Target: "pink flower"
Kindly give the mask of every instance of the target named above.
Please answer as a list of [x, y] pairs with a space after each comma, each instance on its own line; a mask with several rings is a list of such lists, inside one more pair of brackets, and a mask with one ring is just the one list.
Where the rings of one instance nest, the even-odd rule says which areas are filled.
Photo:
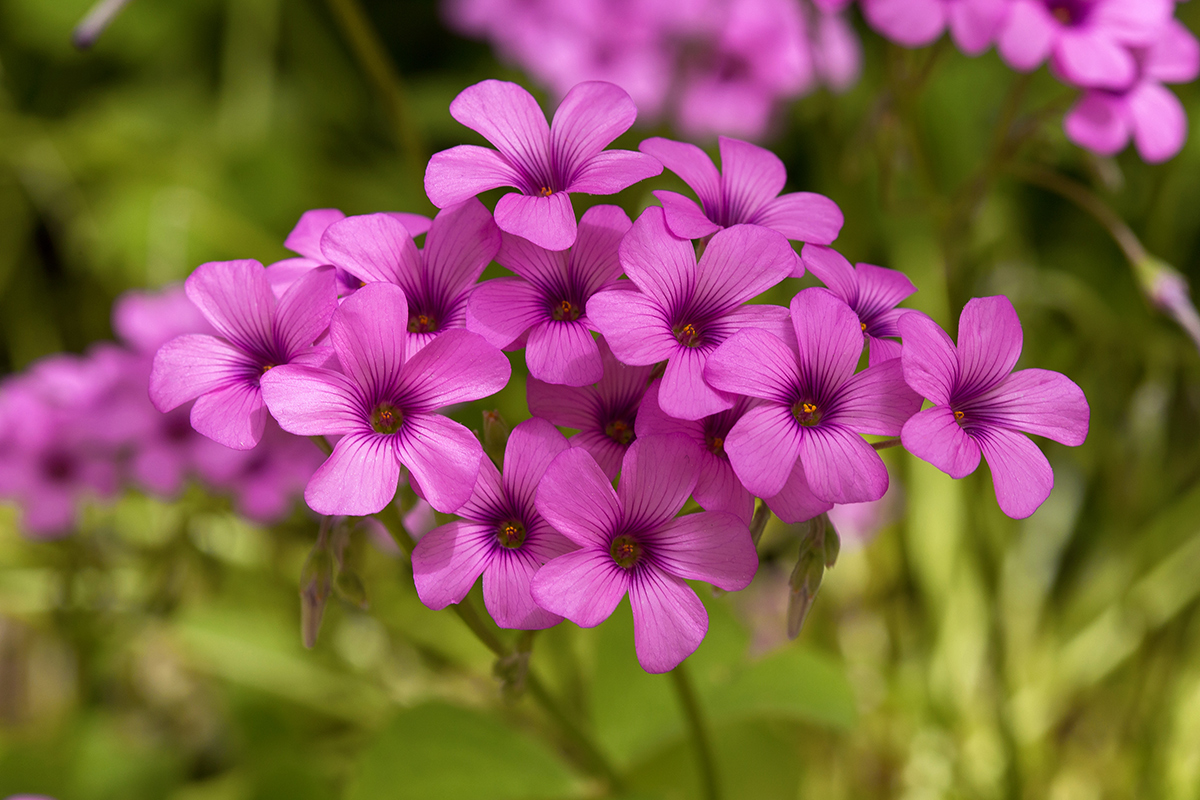
[[532, 594], [538, 605], [583, 627], [594, 627], [611, 615], [622, 598], [628, 593], [633, 613], [637, 658], [647, 672], [661, 673], [674, 668], [697, 648], [708, 629], [705, 607], [684, 579], [703, 580], [732, 592], [747, 587], [757, 569], [757, 557], [746, 523], [731, 513], [705, 511], [676, 518], [697, 482], [697, 446], [685, 436], [676, 434], [640, 439], [625, 454], [619, 487], [615, 492], [605, 474], [587, 452], [573, 447], [558, 455], [547, 469], [537, 491], [536, 506], [544, 519], [581, 548], [548, 561], [532, 579]]
[[596, 81], [580, 83], [566, 95], [549, 125], [533, 97], [517, 84], [488, 79], [461, 92], [450, 105], [450, 115], [494, 144], [498, 150], [463, 144], [434, 155], [426, 168], [425, 187], [430, 200], [440, 208], [458, 204], [484, 191], [509, 185], [519, 190], [501, 197], [495, 208], [495, 220], [500, 229], [553, 251], [570, 247], [576, 238], [576, 220], [569, 193], [612, 194], [661, 172], [662, 166], [650, 156], [628, 151], [603, 149], [633, 124], [637, 112], [632, 100], [618, 85]]
[[862, 0], [863, 12], [869, 24], [889, 39], [909, 48], [922, 47], [938, 39], [948, 26], [957, 48], [969, 55], [978, 55], [991, 46], [1008, 12], [1011, 0]]
[[260, 446], [245, 454], [233, 470], [221, 479], [208, 478], [209, 485], [216, 490], [229, 492], [233, 496], [234, 508], [241, 516], [261, 524], [273, 524], [282, 520], [291, 512], [294, 501], [302, 495], [306, 486], [324, 459], [319, 449], [306, 439], [284, 432], [274, 420], [268, 420]]
[[593, 386], [578, 387], [550, 384], [531, 378], [527, 385], [527, 402], [531, 414], [563, 427], [572, 428], [580, 432], [570, 439], [570, 445], [586, 449], [611, 479], [615, 479], [627, 448], [635, 440], [635, 425], [639, 407], [653, 371], [653, 366], [628, 366], [618, 361], [605, 341], [601, 338], [598, 343], [603, 372], [599, 381]]
[[817, 2], [818, 11], [810, 17], [810, 46], [814, 69], [821, 81], [836, 93], [846, 92], [858, 81], [862, 67], [862, 47], [857, 34], [845, 14], [833, 9], [825, 9]]
[[750, 329], [737, 333], [714, 353], [704, 371], [709, 382], [723, 391], [761, 398], [767, 402], [747, 411], [730, 432], [724, 443], [734, 470], [748, 490], [765, 499], [784, 522], [798, 521], [826, 510], [829, 503], [853, 503], [879, 499], [888, 486], [887, 471], [877, 452], [858, 434], [898, 435], [905, 421], [920, 408], [920, 399], [905, 385], [899, 360], [893, 359], [854, 373], [863, 347], [863, 331], [852, 309], [826, 289], [814, 288], [801, 291], [791, 302], [791, 315], [798, 351], [767, 331]]
[[673, 235], [686, 239], [701, 239], [732, 225], [743, 224], [757, 225], [776, 231], [793, 240], [827, 245], [836, 239], [844, 222], [842, 212], [833, 201], [822, 195], [806, 192], [789, 193], [779, 196], [786, 182], [786, 170], [778, 156], [768, 150], [746, 142], [722, 136], [718, 139], [723, 171], [719, 173], [708, 155], [696, 145], [659, 138], [646, 139], [638, 147], [661, 161], [666, 168], [674, 172], [697, 193], [700, 205], [678, 193], [662, 190], [653, 191], [663, 207], [667, 226]]
[[438, 609], [461, 602], [482, 574], [485, 606], [500, 628], [541, 629], [554, 625], [562, 618], [537, 606], [530, 593], [530, 583], [537, 569], [551, 559], [575, 549], [574, 545], [552, 528], [535, 507], [535, 493], [550, 462], [570, 445], [552, 424], [536, 417], [519, 424], [510, 434], [504, 458], [504, 470], [502, 475], [487, 457], [481, 460], [475, 488], [470, 500], [457, 512], [461, 520], [438, 527], [422, 538], [412, 553], [413, 578], [419, 597], [429, 608]]
[[662, 208], [650, 207], [644, 211], [620, 246], [620, 259], [634, 291], [617, 288], [595, 294], [589, 304], [589, 315], [623, 364], [646, 365], [667, 361], [658, 401], [665, 412], [681, 419], [698, 419], [733, 407], [734, 397], [705, 383], [703, 370], [710, 353], [737, 331], [750, 326], [782, 331], [787, 329], [787, 310], [777, 306], [744, 304], [790, 275], [797, 258], [784, 236], [759, 226], [740, 225], [715, 233], [698, 262], [691, 241], [677, 238], [667, 229]]
[[1022, 350], [1022, 329], [1009, 298], [998, 296], [969, 300], [959, 319], [959, 347], [931, 319], [917, 312], [906, 313], [898, 322], [904, 342], [902, 360], [904, 377], [910, 386], [934, 403], [934, 407], [921, 411], [903, 425], [902, 440], [904, 448], [958, 480], [977, 469], [982, 453], [991, 468], [997, 500], [1002, 511], [1012, 518], [1028, 518], [1047, 498], [1053, 486], [1053, 473], [1047, 460], [1038, 447], [1020, 432], [1039, 434], [1068, 445], [1079, 446], [1086, 438], [1090, 411], [1081, 388], [1059, 373], [1033, 368], [1010, 374]]
[[526, 361], [532, 378], [550, 383], [581, 387], [598, 382], [604, 373], [598, 345], [590, 332], [595, 329], [587, 315], [587, 303], [594, 293], [613, 287], [621, 272], [617, 248], [631, 224], [625, 212], [616, 206], [601, 205], [587, 210], [580, 221], [577, 240], [569, 251], [549, 251], [521, 238], [506, 233], [496, 261], [515, 272], [518, 277], [502, 277], [485, 282], [474, 289], [468, 305], [467, 327], [502, 349], [527, 336]]
[[209, 262], [198, 267], [186, 281], [186, 293], [219, 335], [195, 334], [180, 335], [161, 347], [155, 357], [149, 392], [155, 407], [164, 413], [195, 399], [190, 418], [195, 430], [228, 447], [244, 450], [254, 447], [261, 438], [267, 414], [258, 380], [273, 367], [312, 357], [312, 343], [324, 332], [337, 302], [332, 268], [312, 270], [277, 300], [272, 291], [265, 271], [258, 261]]
[[275, 367], [263, 377], [263, 397], [283, 429], [300, 436], [341, 435], [331, 455], [310, 479], [304, 498], [317, 513], [361, 516], [377, 512], [393, 500], [404, 465], [432, 507], [449, 514], [470, 499], [483, 449], [468, 429], [434, 412], [447, 405], [482, 398], [504, 388], [511, 370], [505, 356], [476, 335], [463, 330], [448, 330], [411, 357], [406, 356], [408, 309], [403, 289], [387, 283], [368, 284], [348, 298], [336, 310], [330, 326], [331, 342], [343, 372], [297, 364]]

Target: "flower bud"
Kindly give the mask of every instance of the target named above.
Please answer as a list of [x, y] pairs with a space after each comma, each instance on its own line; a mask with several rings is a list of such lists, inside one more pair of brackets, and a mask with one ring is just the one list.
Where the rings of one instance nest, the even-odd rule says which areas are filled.
[[301, 572], [300, 584], [302, 640], [305, 647], [310, 649], [315, 645], [321, 624], [326, 603], [332, 589], [334, 560], [323, 531], [321, 536], [306, 560]]
[[482, 442], [484, 450], [495, 463], [502, 464], [510, 430], [499, 410], [483, 411], [483, 427]]

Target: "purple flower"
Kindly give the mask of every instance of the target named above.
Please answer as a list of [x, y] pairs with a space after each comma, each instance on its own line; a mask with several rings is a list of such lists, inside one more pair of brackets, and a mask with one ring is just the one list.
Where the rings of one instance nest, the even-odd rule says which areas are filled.
[[722, 136], [718, 140], [723, 171], [718, 172], [711, 159], [696, 145], [659, 138], [646, 139], [638, 147], [661, 161], [666, 168], [674, 172], [697, 193], [700, 205], [678, 193], [662, 190], [652, 192], [662, 204], [667, 226], [674, 235], [686, 239], [700, 239], [730, 226], [741, 224], [757, 225], [774, 230], [793, 240], [825, 245], [837, 238], [844, 221], [841, 211], [833, 201], [822, 195], [806, 192], [789, 193], [779, 196], [786, 182], [786, 169], [778, 156], [768, 150], [746, 142]]
[[422, 538], [412, 553], [413, 578], [421, 601], [435, 610], [462, 601], [482, 573], [485, 604], [490, 615], [502, 628], [541, 629], [552, 626], [563, 619], [535, 605], [529, 587], [535, 572], [549, 560], [575, 549], [575, 545], [552, 528], [535, 507], [535, 494], [549, 463], [570, 445], [551, 423], [535, 417], [522, 423], [512, 430], [505, 453], [503, 476], [487, 457], [482, 459], [472, 498], [457, 512], [461, 520], [438, 527]]
[[672, 669], [697, 648], [708, 629], [705, 607], [684, 579], [704, 580], [730, 592], [747, 587], [757, 569], [757, 557], [746, 523], [731, 513], [706, 511], [675, 518], [697, 482], [698, 447], [684, 435], [676, 434], [639, 439], [625, 455], [619, 487], [614, 491], [606, 475], [587, 453], [574, 447], [558, 455], [548, 467], [537, 491], [536, 506], [544, 519], [581, 548], [548, 561], [533, 578], [532, 593], [538, 605], [581, 626], [594, 627], [611, 615], [622, 598], [628, 593], [633, 613], [637, 657], [645, 671], [659, 673]]
[[322, 250], [327, 261], [363, 282], [386, 282], [401, 286], [407, 299], [409, 314], [407, 322], [406, 357], [411, 357], [445, 330], [465, 327], [468, 296], [482, 272], [500, 248], [500, 233], [486, 208], [478, 200], [471, 198], [458, 205], [447, 207], [436, 216], [428, 232], [424, 250], [418, 250], [408, 229], [391, 214], [373, 214], [346, 218], [329, 226], [322, 237]]
[[[229, 492], [232, 496], [235, 510], [243, 517], [261, 524], [271, 524], [281, 521], [290, 513], [294, 501], [302, 495], [307, 484], [324, 459], [319, 449], [306, 439], [284, 432], [274, 420], [268, 420], [260, 446], [244, 455], [238, 464], [222, 464], [225, 473], [220, 480], [209, 477], [208, 482], [212, 488]], [[200, 456], [202, 471], [213, 471], [212, 453]]]
[[863, 0], [863, 12], [869, 24], [889, 39], [909, 48], [921, 47], [936, 41], [948, 26], [956, 46], [967, 55], [978, 55], [990, 47], [1004, 22], [1011, 0]]
[[999, 53], [1015, 69], [1026, 71], [1034, 69], [1050, 56], [1053, 70], [1066, 82], [1086, 88], [1125, 89], [1137, 78], [1136, 58], [1130, 48], [1150, 45], [1173, 14], [1174, 4], [1171, 0], [1010, 0], [1010, 9], [997, 41]]
[[1162, 83], [1185, 83], [1194, 80], [1200, 72], [1200, 47], [1195, 36], [1177, 20], [1170, 20], [1151, 46], [1139, 52], [1139, 77], [1127, 91], [1089, 90], [1065, 117], [1064, 126], [1067, 136], [1077, 144], [1102, 155], [1111, 156], [1124, 149], [1132, 137], [1142, 158], [1153, 164], [1170, 159], [1181, 150], [1187, 136], [1187, 117], [1183, 106], [1175, 95], [1164, 87]]
[[697, 263], [692, 242], [675, 237], [665, 225], [663, 209], [651, 207], [644, 211], [620, 245], [620, 261], [637, 292], [622, 287], [595, 294], [589, 304], [589, 315], [623, 364], [650, 365], [667, 360], [658, 402], [667, 414], [684, 419], [698, 419], [733, 407], [733, 397], [714, 388], [704, 381], [703, 368], [710, 353], [733, 333], [745, 327], [760, 327], [786, 334], [787, 310], [772, 305], [742, 305], [789, 275], [798, 258], [782, 234], [757, 226], [738, 225], [715, 234]]
[[766, 331], [752, 329], [739, 332], [713, 354], [704, 373], [711, 384], [725, 391], [761, 398], [767, 402], [748, 411], [731, 430], [724, 443], [734, 470], [748, 490], [767, 500], [784, 493], [771, 507], [783, 519], [814, 506], [805, 493], [824, 503], [853, 503], [879, 499], [889, 485], [886, 469], [877, 452], [858, 434], [898, 435], [904, 422], [920, 408], [920, 399], [905, 384], [899, 360], [893, 359], [854, 373], [863, 348], [863, 331], [852, 309], [826, 289], [814, 288], [801, 291], [790, 304], [798, 351]]
[[343, 372], [297, 364], [274, 368], [262, 379], [265, 400], [283, 429], [301, 436], [341, 435], [333, 451], [309, 482], [304, 497], [312, 509], [322, 514], [368, 515], [380, 511], [395, 496], [403, 464], [432, 507], [449, 514], [469, 500], [483, 449], [468, 429], [434, 412], [446, 405], [482, 398], [504, 388], [511, 371], [506, 357], [475, 334], [462, 330], [449, 330], [408, 358], [408, 306], [402, 288], [377, 282], [361, 288], [339, 306], [330, 325], [332, 346]]
[[162, 346], [156, 354], [149, 389], [152, 402], [164, 413], [195, 399], [190, 416], [194, 429], [221, 444], [240, 450], [253, 448], [261, 438], [267, 414], [259, 382], [266, 370], [310, 357], [314, 341], [325, 331], [336, 304], [333, 269], [315, 269], [298, 281], [277, 301], [261, 264], [254, 260], [206, 263], [197, 268], [185, 283], [187, 295], [220, 335], [190, 334], [179, 336]]
[[843, 13], [835, 9], [825, 9], [817, 2], [818, 9], [811, 20], [810, 43], [814, 68], [821, 81], [837, 94], [846, 91], [857, 82], [862, 68], [862, 46], [852, 25]]
[[192, 333], [217, 333], [200, 311], [189, 299], [182, 284], [174, 284], [157, 291], [129, 291], [120, 296], [114, 304], [112, 314], [112, 327], [118, 338], [135, 351], [152, 357], [161, 346], [177, 336]]
[[904, 376], [909, 385], [934, 403], [934, 407], [922, 411], [903, 424], [902, 443], [907, 450], [957, 479], [975, 471], [983, 454], [990, 466], [999, 507], [1011, 518], [1026, 518], [1048, 497], [1053, 485], [1053, 473], [1047, 460], [1038, 447], [1020, 432], [1034, 433], [1074, 447], [1083, 443], [1087, 434], [1090, 411], [1082, 390], [1063, 374], [1035, 368], [1010, 373], [1020, 355], [1023, 337], [1019, 320], [1008, 297], [998, 296], [969, 300], [959, 319], [959, 347], [931, 319], [917, 312], [906, 313], [898, 322], [904, 341], [902, 359]]
[[694, 499], [706, 510], [732, 512], [748, 524], [753, 516], [754, 498], [735, 475], [724, 447], [724, 442], [733, 426], [758, 401], [745, 396], [739, 396], [731, 409], [697, 420], [680, 420], [667, 415], [658, 404], [659, 381], [655, 381], [646, 391], [637, 416], [636, 430], [639, 437], [677, 433], [687, 435], [699, 446], [698, 479], [693, 492]]
[[495, 208], [495, 222], [503, 231], [522, 237], [546, 249], [561, 250], [571, 246], [576, 238], [576, 220], [569, 193], [613, 194], [663, 170], [654, 158], [636, 152], [603, 149], [633, 124], [637, 109], [627, 94], [617, 85], [592, 80], [578, 85], [565, 95], [550, 125], [531, 94], [516, 84], [489, 79], [462, 91], [450, 105], [450, 115], [494, 144], [498, 150], [463, 144], [434, 155], [426, 168], [425, 187], [430, 200], [441, 209], [460, 203], [486, 190], [509, 185], [520, 191], [502, 196]]
[[897, 320], [907, 310], [894, 307], [917, 290], [904, 273], [863, 263], [853, 267], [843, 255], [828, 247], [806, 245], [802, 252], [802, 259], [808, 270], [820, 280], [855, 312], [869, 348], [869, 366], [900, 356], [902, 346], [892, 338], [898, 336]]
[[587, 302], [595, 292], [611, 288], [621, 273], [617, 248], [631, 224], [627, 215], [619, 207], [603, 205], [590, 208], [580, 220], [578, 236], [570, 251], [549, 251], [521, 238], [506, 234], [496, 260], [519, 277], [503, 277], [482, 283], [473, 291], [468, 306], [467, 327], [498, 347], [508, 347], [528, 333], [526, 359], [531, 377], [548, 383], [583, 386], [598, 382], [604, 373], [599, 350], [591, 332], [594, 328], [587, 315]]
[[615, 479], [627, 448], [635, 440], [635, 425], [640, 404], [648, 386], [653, 370], [652, 366], [628, 366], [620, 363], [602, 338], [598, 343], [604, 376], [593, 386], [575, 387], [545, 383], [531, 378], [527, 385], [527, 399], [530, 412], [533, 416], [543, 418], [556, 425], [580, 431], [569, 440], [572, 446], [586, 449], [611, 479]]

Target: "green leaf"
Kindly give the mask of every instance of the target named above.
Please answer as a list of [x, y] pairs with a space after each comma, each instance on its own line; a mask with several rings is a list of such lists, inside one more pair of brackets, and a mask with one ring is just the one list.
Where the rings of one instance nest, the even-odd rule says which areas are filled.
[[367, 750], [348, 793], [347, 800], [495, 800], [561, 797], [572, 793], [576, 783], [567, 768], [539, 742], [500, 721], [477, 712], [433, 702], [407, 710], [398, 715]]
[[830, 658], [810, 649], [794, 646], [771, 655], [745, 669], [727, 685], [702, 692], [708, 711], [714, 719], [752, 716], [785, 718], [817, 723], [844, 729], [852, 728], [856, 717], [853, 692], [840, 666]]

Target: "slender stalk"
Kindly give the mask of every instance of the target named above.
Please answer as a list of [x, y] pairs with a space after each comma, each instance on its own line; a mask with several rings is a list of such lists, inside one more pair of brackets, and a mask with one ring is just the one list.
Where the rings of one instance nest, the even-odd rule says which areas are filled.
[[309, 437], [314, 443], [326, 456], [330, 456], [332, 453], [332, 447], [324, 436], [314, 436]]
[[871, 445], [876, 451], [895, 447], [901, 445], [901, 439], [897, 438], [893, 438], [871, 443]]
[[710, 733], [703, 715], [691, 680], [684, 662], [670, 672], [675, 690], [688, 722], [689, 730], [694, 745], [702, 783], [706, 800], [720, 800], [722, 794], [718, 777]]

